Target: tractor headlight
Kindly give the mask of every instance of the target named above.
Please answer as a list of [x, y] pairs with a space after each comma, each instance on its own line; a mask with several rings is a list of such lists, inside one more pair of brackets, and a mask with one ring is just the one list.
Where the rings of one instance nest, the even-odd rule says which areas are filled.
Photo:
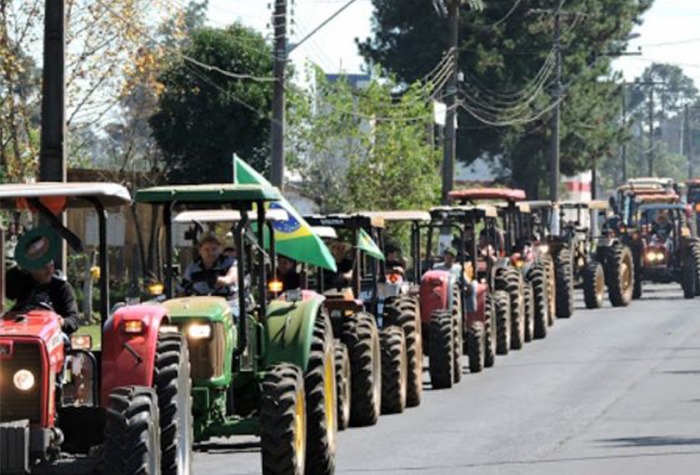
[[542, 254], [547, 254], [549, 251], [549, 245], [545, 244], [543, 245], [541, 245], [539, 249]]
[[188, 336], [193, 339], [203, 339], [210, 338], [211, 334], [211, 326], [207, 324], [193, 324], [188, 327], [187, 332]]
[[32, 372], [28, 370], [24, 369], [20, 369], [14, 374], [13, 379], [14, 386], [19, 390], [24, 392], [28, 391], [34, 387], [35, 383], [35, 378]]

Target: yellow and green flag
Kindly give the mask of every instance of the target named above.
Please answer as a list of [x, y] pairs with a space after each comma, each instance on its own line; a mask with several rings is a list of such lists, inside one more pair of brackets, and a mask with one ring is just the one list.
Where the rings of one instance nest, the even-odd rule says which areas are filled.
[[[336, 272], [337, 268], [335, 260], [327, 246], [316, 234], [308, 223], [304, 220], [287, 200], [283, 198], [278, 202], [273, 202], [268, 206], [273, 209], [278, 208], [287, 212], [289, 218], [285, 221], [274, 221], [272, 224], [275, 236], [276, 251], [281, 254], [297, 261], [321, 267]], [[234, 160], [234, 167], [236, 182], [242, 184], [255, 184], [272, 186], [267, 180], [243, 160], [236, 156]]]
[[369, 255], [375, 258], [384, 261], [385, 257], [380, 248], [368, 233], [361, 228], [358, 236], [357, 243], [357, 247]]

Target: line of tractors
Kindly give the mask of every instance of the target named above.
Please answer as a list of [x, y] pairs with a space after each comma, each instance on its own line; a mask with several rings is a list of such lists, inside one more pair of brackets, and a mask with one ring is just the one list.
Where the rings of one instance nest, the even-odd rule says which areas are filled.
[[[193, 448], [213, 438], [252, 434], [259, 437], [263, 474], [333, 474], [339, 431], [351, 426], [373, 426], [383, 414], [400, 413], [421, 403], [424, 386], [435, 390], [453, 387], [467, 373], [477, 373], [495, 365], [497, 357], [519, 349], [532, 340], [546, 338], [555, 320], [573, 316], [575, 289], [582, 289], [586, 309], [601, 308], [606, 295], [613, 306], [625, 306], [642, 295], [643, 281], [679, 282], [687, 299], [700, 295], [700, 243], [696, 234], [700, 195], [700, 181], [688, 183], [688, 201], [682, 200], [676, 184], [664, 179], [633, 180], [618, 189], [610, 201], [566, 202], [528, 201], [522, 190], [494, 188], [460, 190], [450, 193], [451, 204], [424, 211], [376, 211], [304, 217], [316, 234], [338, 251], [336, 259], [348, 265], [335, 273], [299, 260], [301, 281], [299, 290], [280, 286], [275, 231], [295, 219], [280, 206], [281, 193], [271, 186], [230, 184], [157, 187], [137, 191], [134, 201], [155, 208], [163, 225], [163, 281], [151, 299], [110, 305], [107, 211], [133, 202], [125, 187], [108, 183], [43, 183], [0, 186], [0, 209], [32, 213], [38, 228], [32, 239], [19, 240], [15, 253], [28, 253], [54, 234], [79, 253], [83, 242], [58, 216], [67, 209], [88, 208], [96, 212], [99, 259], [100, 346], [80, 331], [68, 338], [61, 332], [61, 318], [47, 301], [5, 309], [4, 271], [0, 283], [0, 473], [28, 473], [52, 468], [70, 453], [88, 461], [90, 469], [112, 474], [191, 474]], [[204, 226], [225, 226], [231, 233], [237, 253], [238, 290], [232, 295], [203, 294], [177, 297], [173, 235], [176, 223], [191, 226], [187, 234], [195, 244]], [[403, 236], [409, 244], [397, 258], [389, 257], [388, 235]], [[202, 271], [195, 278], [210, 284], [220, 276], [214, 271]], [[427, 381], [424, 377], [424, 354], [428, 358]], [[380, 252], [374, 252], [360, 241], [366, 240]]]

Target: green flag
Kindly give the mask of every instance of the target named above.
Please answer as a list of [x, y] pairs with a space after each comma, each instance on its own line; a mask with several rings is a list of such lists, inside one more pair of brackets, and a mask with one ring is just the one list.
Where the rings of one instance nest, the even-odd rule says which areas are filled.
[[357, 247], [369, 255], [377, 259], [381, 260], [385, 260], [385, 256], [370, 235], [361, 228], [358, 237]]
[[[284, 209], [287, 213], [289, 218], [285, 221], [276, 221], [272, 223], [275, 235], [276, 251], [281, 254], [297, 261], [321, 267], [336, 272], [337, 268], [335, 260], [326, 245], [316, 234], [308, 223], [304, 220], [287, 200], [283, 198], [278, 202], [273, 202], [268, 206], [272, 209]], [[238, 184], [256, 184], [271, 185], [265, 178], [239, 157], [234, 156], [234, 176]]]

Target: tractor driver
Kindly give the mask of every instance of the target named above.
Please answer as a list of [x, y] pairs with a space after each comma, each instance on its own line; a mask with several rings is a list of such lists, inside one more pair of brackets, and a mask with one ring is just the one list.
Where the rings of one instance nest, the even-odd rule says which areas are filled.
[[[178, 287], [178, 293], [182, 295], [206, 295], [223, 294], [232, 295], [237, 291], [238, 273], [235, 259], [223, 255], [221, 242], [215, 234], [207, 234], [199, 241], [197, 258], [187, 266], [181, 283]], [[208, 274], [211, 278], [206, 277]]]
[[75, 332], [79, 325], [79, 314], [74, 289], [69, 283], [57, 274], [54, 262], [54, 255], [59, 242], [58, 238], [51, 230], [43, 228], [37, 228], [23, 236], [18, 242], [15, 255], [18, 265], [10, 269], [6, 274], [6, 292], [7, 298], [15, 301], [15, 309], [34, 308], [45, 306], [59, 315], [62, 331], [69, 335]]
[[328, 272], [324, 272], [324, 289], [341, 289], [349, 286], [352, 280], [354, 265], [351, 252], [353, 247], [339, 240], [334, 240], [329, 243], [331, 252], [336, 262], [337, 268], [337, 273]]
[[664, 210], [660, 210], [657, 214], [654, 224], [652, 226], [652, 234], [656, 235], [659, 239], [664, 241], [668, 240], [671, 236], [673, 229], [672, 225], [668, 218], [668, 213]]
[[466, 293], [467, 297], [466, 301], [467, 307], [467, 311], [471, 313], [476, 311], [476, 304], [477, 284], [476, 280], [469, 281], [463, 273], [461, 265], [456, 262], [457, 255], [457, 251], [454, 247], [450, 246], [443, 250], [443, 257], [444, 261], [433, 268], [436, 270], [441, 270], [449, 272], [457, 279], [463, 278], [465, 283]]

